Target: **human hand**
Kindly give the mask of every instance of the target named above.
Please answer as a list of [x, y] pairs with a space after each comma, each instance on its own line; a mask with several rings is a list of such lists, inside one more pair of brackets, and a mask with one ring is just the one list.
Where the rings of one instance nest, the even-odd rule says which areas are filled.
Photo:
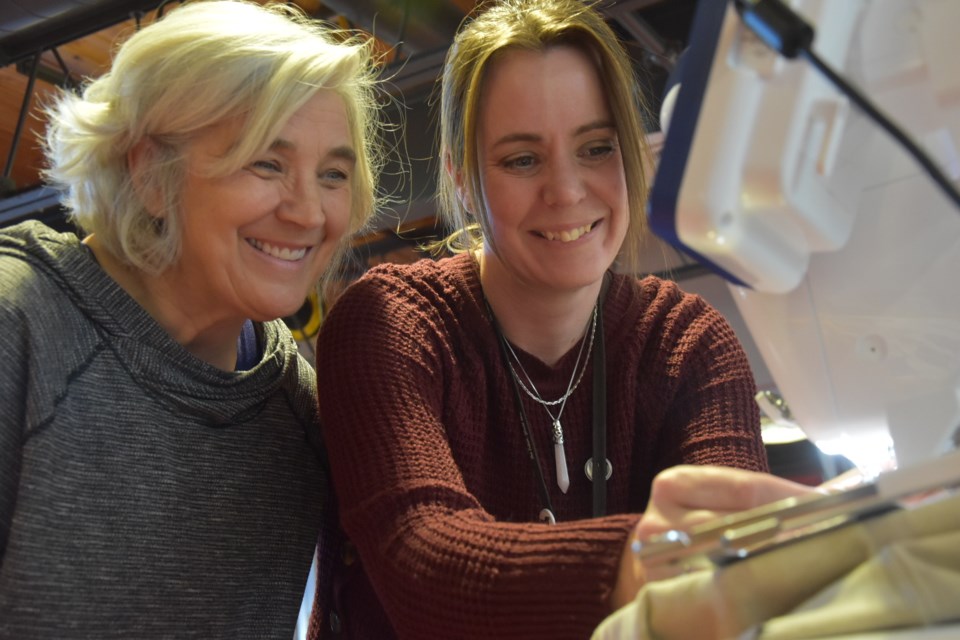
[[617, 583], [611, 597], [611, 603], [614, 609], [630, 602], [643, 584], [654, 577], [647, 574], [633, 551], [635, 541], [672, 530], [689, 531], [692, 527], [728, 515], [786, 498], [816, 492], [814, 488], [765, 473], [718, 466], [681, 465], [662, 471], [654, 480], [647, 509], [627, 541], [622, 554]]
[[656, 476], [652, 485], [650, 499], [646, 510], [634, 532], [636, 538], [642, 539], [671, 530], [687, 531], [697, 525], [728, 515], [786, 498], [816, 492], [814, 488], [766, 473], [720, 466], [681, 465], [667, 469]]

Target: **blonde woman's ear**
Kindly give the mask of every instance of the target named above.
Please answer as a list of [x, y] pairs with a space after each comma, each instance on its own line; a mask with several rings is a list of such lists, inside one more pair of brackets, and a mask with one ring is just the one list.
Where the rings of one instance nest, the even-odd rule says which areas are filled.
[[156, 184], [147, 177], [153, 164], [153, 159], [157, 152], [156, 144], [150, 137], [146, 136], [135, 143], [127, 153], [127, 166], [134, 190], [148, 213], [155, 218], [163, 218], [165, 214], [161, 201], [161, 195]]

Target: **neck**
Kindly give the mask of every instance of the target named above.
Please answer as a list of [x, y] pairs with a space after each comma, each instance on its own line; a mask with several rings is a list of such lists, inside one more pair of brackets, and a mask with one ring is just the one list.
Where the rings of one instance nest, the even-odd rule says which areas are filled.
[[592, 316], [602, 284], [602, 279], [588, 285], [566, 290], [547, 290], [542, 287], [524, 283], [505, 270], [497, 258], [483, 253], [479, 257], [481, 285], [503, 335], [514, 345], [533, 355], [546, 364], [552, 366], [562, 358], [583, 336]]
[[90, 235], [84, 241], [91, 249], [101, 267], [122, 288], [177, 342], [194, 356], [222, 370], [231, 371], [235, 369], [237, 356], [237, 343], [244, 319], [202, 317], [197, 311], [203, 306], [178, 304], [177, 288], [164, 278], [164, 274], [152, 275], [122, 262], [104, 248], [95, 235]]

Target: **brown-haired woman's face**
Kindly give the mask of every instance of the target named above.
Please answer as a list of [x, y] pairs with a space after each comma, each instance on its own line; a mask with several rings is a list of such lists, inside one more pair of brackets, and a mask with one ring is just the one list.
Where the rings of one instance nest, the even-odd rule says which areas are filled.
[[613, 118], [595, 65], [583, 51], [565, 44], [540, 51], [514, 50], [501, 55], [488, 69], [479, 106], [477, 140], [483, 197], [489, 217], [489, 228], [498, 256], [515, 275], [532, 285], [557, 289], [571, 289], [598, 281], [614, 261], [626, 235], [629, 213], [625, 175]]

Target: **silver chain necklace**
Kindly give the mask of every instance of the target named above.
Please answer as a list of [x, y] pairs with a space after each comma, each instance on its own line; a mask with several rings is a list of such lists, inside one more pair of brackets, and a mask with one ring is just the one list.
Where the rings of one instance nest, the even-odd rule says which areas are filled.
[[[552, 422], [552, 438], [554, 443], [555, 461], [558, 487], [565, 494], [569, 487], [569, 474], [564, 449], [564, 441], [562, 427], [560, 421], [566, 402], [579, 385], [584, 375], [592, 351], [597, 321], [597, 306], [595, 305], [593, 311], [586, 357], [580, 369], [580, 363], [583, 356], [586, 340], [582, 341], [566, 392], [558, 400], [547, 401], [542, 398], [513, 348], [507, 340], [502, 340], [512, 357], [526, 378], [530, 388], [526, 386], [514, 367], [512, 362], [508, 360], [508, 364], [514, 379], [528, 396], [543, 406]], [[550, 406], [561, 405], [556, 416], [551, 412]], [[579, 376], [576, 374], [579, 367]]]

